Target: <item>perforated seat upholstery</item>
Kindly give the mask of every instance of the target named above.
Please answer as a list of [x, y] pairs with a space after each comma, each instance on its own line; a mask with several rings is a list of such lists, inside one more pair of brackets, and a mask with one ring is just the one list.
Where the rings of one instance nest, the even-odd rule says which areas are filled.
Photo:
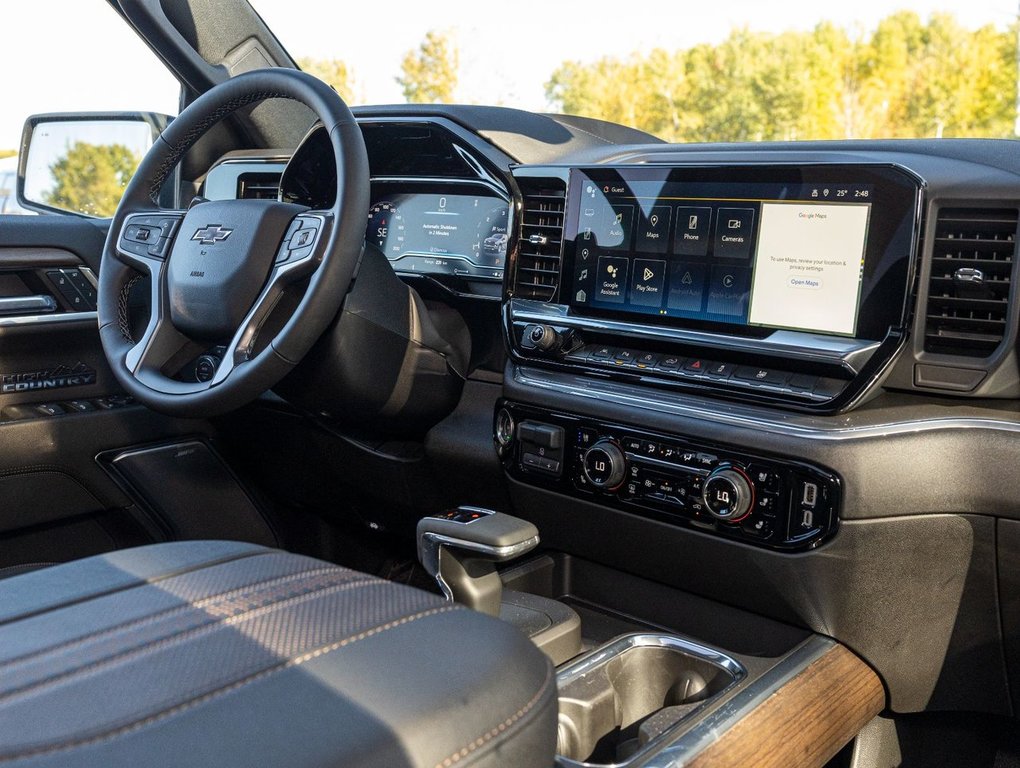
[[234, 542], [182, 542], [128, 550], [20, 575], [0, 581], [0, 766], [345, 766], [452, 768], [456, 766], [551, 767], [555, 748], [556, 686], [550, 663], [526, 638], [504, 623], [445, 602], [436, 596], [301, 556]]

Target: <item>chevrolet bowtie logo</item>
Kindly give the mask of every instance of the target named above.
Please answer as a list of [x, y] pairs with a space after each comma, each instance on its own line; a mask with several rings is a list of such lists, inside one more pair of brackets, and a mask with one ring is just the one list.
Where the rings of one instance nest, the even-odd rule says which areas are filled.
[[211, 245], [226, 240], [233, 230], [216, 225], [210, 225], [199, 229], [195, 232], [191, 239], [198, 241], [204, 245]]

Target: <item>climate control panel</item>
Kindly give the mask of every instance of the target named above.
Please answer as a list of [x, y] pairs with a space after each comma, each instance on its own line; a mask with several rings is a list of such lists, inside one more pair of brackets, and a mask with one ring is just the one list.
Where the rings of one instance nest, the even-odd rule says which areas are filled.
[[503, 401], [497, 406], [495, 424], [496, 445], [506, 470], [514, 479], [675, 525], [686, 526], [763, 547], [791, 551], [813, 548], [835, 534], [842, 490], [836, 474], [807, 462], [748, 453], [742, 450], [675, 435], [667, 435]]

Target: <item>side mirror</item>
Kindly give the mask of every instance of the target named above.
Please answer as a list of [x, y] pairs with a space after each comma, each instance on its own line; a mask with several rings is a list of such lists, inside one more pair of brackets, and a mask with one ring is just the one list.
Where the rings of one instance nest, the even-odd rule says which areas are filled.
[[157, 113], [97, 112], [93, 113], [60, 113], [33, 115], [26, 120], [19, 155], [17, 195], [21, 207], [40, 212], [71, 213], [95, 217], [112, 217], [127, 184], [147, 151], [172, 118]]

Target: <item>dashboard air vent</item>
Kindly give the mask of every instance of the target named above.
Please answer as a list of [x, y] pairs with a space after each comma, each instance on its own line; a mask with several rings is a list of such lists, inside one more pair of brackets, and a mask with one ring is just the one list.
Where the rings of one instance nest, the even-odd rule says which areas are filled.
[[516, 271], [514, 296], [521, 298], [548, 301], [555, 297], [559, 283], [564, 221], [565, 195], [565, 182], [551, 178], [536, 179], [518, 178], [523, 200], [523, 216]]
[[1017, 209], [942, 209], [937, 220], [927, 307], [924, 349], [929, 352], [976, 358], [989, 357], [1003, 340], [1007, 330], [1008, 307], [1016, 245], [1018, 214]]
[[248, 172], [239, 175], [237, 185], [236, 199], [267, 199], [274, 200], [278, 199], [281, 174], [272, 172]]

